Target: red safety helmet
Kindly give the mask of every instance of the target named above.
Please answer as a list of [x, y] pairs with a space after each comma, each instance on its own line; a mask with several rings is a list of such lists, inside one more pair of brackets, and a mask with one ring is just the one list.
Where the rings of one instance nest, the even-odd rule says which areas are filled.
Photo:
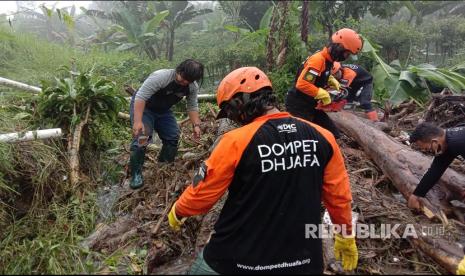
[[339, 30], [332, 35], [331, 40], [333, 43], [337, 43], [342, 45], [345, 49], [349, 51], [353, 54], [355, 55], [359, 53], [362, 49], [363, 45], [363, 41], [359, 34], [354, 31], [354, 30], [346, 28], [342, 28], [344, 29]]
[[334, 62], [333, 65], [331, 72], [332, 76], [333, 75], [337, 73], [337, 71], [339, 71], [341, 67], [341, 63], [339, 62]]

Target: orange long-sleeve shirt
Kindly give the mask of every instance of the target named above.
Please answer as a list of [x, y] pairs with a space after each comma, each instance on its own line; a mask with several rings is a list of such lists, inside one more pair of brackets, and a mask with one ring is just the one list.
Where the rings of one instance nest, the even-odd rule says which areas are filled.
[[296, 89], [310, 96], [315, 97], [317, 94], [319, 88], [324, 88], [326, 85], [328, 77], [329, 77], [333, 62], [327, 48], [325, 47], [320, 51], [309, 57], [305, 62], [301, 71], [300, 72], [295, 85]]
[[229, 194], [215, 228], [215, 233], [204, 251], [205, 260], [216, 271], [220, 273], [247, 272], [236, 264], [246, 264], [252, 266], [284, 261], [310, 259], [312, 264], [281, 272], [311, 272], [319, 266], [321, 254], [321, 239], [306, 239], [305, 234], [305, 225], [321, 225], [321, 200], [325, 204], [334, 224], [346, 225], [347, 230], [351, 231], [351, 194], [349, 181], [342, 155], [333, 135], [328, 131], [307, 121], [293, 117], [284, 112], [260, 117], [250, 124], [226, 133], [205, 163], [201, 166], [192, 183], [183, 193], [176, 203], [176, 215], [184, 217], [206, 213], [228, 189]]

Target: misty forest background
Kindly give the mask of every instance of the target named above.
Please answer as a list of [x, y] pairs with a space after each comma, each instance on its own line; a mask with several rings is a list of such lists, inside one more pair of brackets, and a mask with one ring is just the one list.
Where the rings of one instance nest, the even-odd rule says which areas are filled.
[[[421, 108], [436, 93], [446, 87], [456, 94], [465, 91], [465, 1], [168, 1], [95, 1], [87, 8], [66, 7], [62, 8], [33, 1], [17, 1], [18, 10], [13, 14], [0, 14], [0, 77], [18, 81], [43, 88], [43, 92], [37, 95], [12, 88], [0, 87], [0, 132], [5, 133], [57, 127], [64, 129], [63, 139], [17, 144], [0, 143], [0, 261], [1, 274], [60, 273], [96, 273], [103, 266], [116, 267], [120, 255], [92, 251], [80, 244], [101, 222], [115, 219], [101, 215], [98, 198], [99, 189], [119, 182], [124, 173], [124, 165], [113, 161], [131, 139], [129, 122], [117, 117], [119, 111], [128, 112], [128, 102], [124, 99], [126, 86], [138, 88], [150, 73], [161, 68], [173, 68], [185, 58], [194, 58], [204, 63], [206, 70], [201, 89], [201, 94], [213, 94], [221, 78], [232, 70], [242, 66], [257, 66], [267, 72], [282, 104], [287, 89], [291, 86], [298, 67], [307, 56], [323, 47], [333, 32], [344, 27], [356, 29], [365, 39], [364, 49], [358, 57], [346, 62], [360, 64], [374, 75], [377, 106], [396, 105], [412, 100]], [[143, 249], [130, 253], [134, 263], [142, 263], [147, 251]], [[79, 177], [69, 172], [68, 162], [77, 158]], [[207, 114], [215, 105], [201, 103], [201, 114]], [[177, 119], [186, 119], [181, 105], [175, 108]]]

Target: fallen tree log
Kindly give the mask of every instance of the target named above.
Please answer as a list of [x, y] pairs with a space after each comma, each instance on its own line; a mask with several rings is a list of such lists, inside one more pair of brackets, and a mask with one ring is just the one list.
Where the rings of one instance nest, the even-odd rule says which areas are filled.
[[[365, 123], [353, 114], [344, 111], [329, 114], [339, 128], [346, 134], [357, 141], [383, 172], [392, 182], [395, 187], [400, 191], [404, 198], [408, 199], [426, 170], [428, 169], [431, 163], [431, 159], [420, 153], [411, 149], [408, 147], [397, 142], [395, 140], [376, 128]], [[443, 176], [437, 185], [428, 193], [427, 199], [422, 202], [432, 214], [442, 220], [444, 224], [447, 224], [447, 219], [443, 213], [452, 213], [452, 208], [448, 202], [452, 200], [461, 200], [465, 191], [465, 177], [451, 169], [448, 169]], [[438, 242], [432, 247], [423, 240], [413, 241], [424, 253], [430, 256], [450, 272], [454, 273], [459, 261], [463, 258], [463, 254], [455, 253], [450, 252], [461, 252], [457, 245], [446, 245], [442, 242]], [[426, 213], [424, 214], [431, 218], [431, 214]], [[447, 255], [443, 252], [449, 252]]]
[[[425, 172], [431, 166], [431, 158], [411, 149], [404, 145], [399, 143], [392, 138], [376, 128], [365, 123], [355, 115], [347, 112], [331, 113], [330, 116], [341, 130], [360, 144], [364, 150], [390, 179], [403, 196], [407, 199], [413, 191]], [[451, 207], [447, 202], [453, 200], [463, 200], [462, 196], [465, 192], [465, 176], [456, 172], [449, 168], [444, 174], [437, 185], [428, 193], [427, 198], [436, 211], [442, 210], [447, 213], [451, 212]]]
[[449, 273], [454, 274], [456, 273], [458, 264], [461, 260], [463, 255], [462, 250], [460, 247], [443, 239], [434, 239], [427, 237], [420, 237], [417, 239], [410, 239], [411, 244], [416, 248], [417, 248], [431, 257], [439, 264], [446, 269]]

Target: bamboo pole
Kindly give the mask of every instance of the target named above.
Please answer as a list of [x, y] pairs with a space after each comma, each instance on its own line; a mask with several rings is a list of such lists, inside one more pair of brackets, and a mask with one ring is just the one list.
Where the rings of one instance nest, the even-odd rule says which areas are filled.
[[51, 138], [60, 137], [62, 136], [62, 130], [59, 128], [55, 128], [53, 129], [47, 129], [43, 130], [29, 131], [24, 133], [18, 132], [16, 133], [0, 134], [0, 142], [10, 143], [28, 141], [36, 140], [41, 139], [47, 139]]

